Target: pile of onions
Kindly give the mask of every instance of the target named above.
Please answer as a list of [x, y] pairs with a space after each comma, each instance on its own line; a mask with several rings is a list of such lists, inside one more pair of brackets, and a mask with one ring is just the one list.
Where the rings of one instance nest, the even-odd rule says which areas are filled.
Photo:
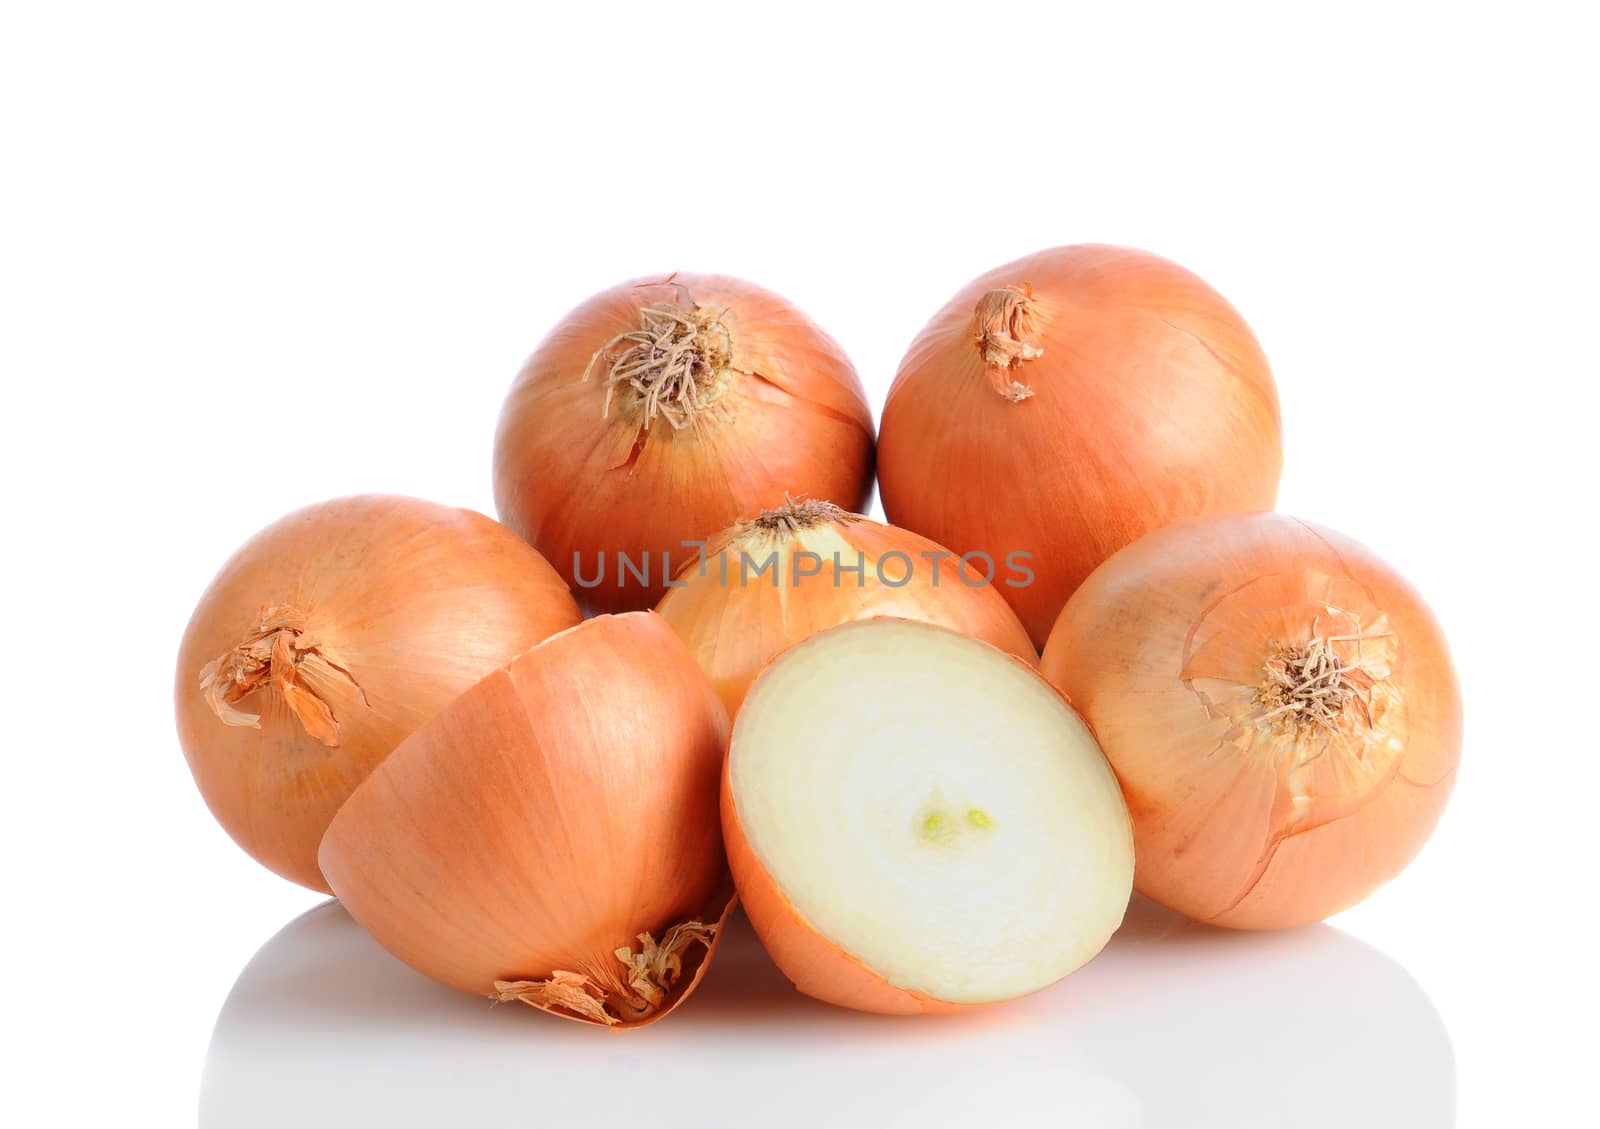
[[350, 797], [329, 828], [321, 849], [321, 867], [348, 911], [389, 951], [418, 970], [466, 993], [528, 1004], [559, 1016], [615, 1028], [641, 1026], [666, 1014], [687, 996], [703, 974], [732, 899], [718, 823], [719, 774], [728, 728], [726, 713], [685, 648], [654, 613], [601, 617], [549, 639], [474, 686], [397, 748]]
[[1282, 462], [1278, 401], [1266, 358], [1240, 315], [1202, 280], [1171, 262], [1138, 250], [1087, 244], [1045, 251], [995, 269], [965, 286], [920, 332], [902, 362], [883, 412], [879, 458], [880, 488], [888, 519], [958, 551], [983, 550], [998, 559], [1017, 551], [1031, 552], [1036, 583], [1003, 591], [1037, 644], [1042, 644], [1066, 598], [1103, 559], [1146, 533], [1179, 520], [1210, 513], [1272, 508]]
[[1037, 656], [1026, 632], [995, 587], [1004, 583], [1002, 565], [978, 559], [965, 560], [920, 536], [852, 514], [827, 501], [792, 501], [725, 530], [707, 546], [704, 560], [687, 566], [657, 609], [689, 647], [723, 699], [731, 715], [735, 715], [752, 679], [772, 658], [800, 639], [837, 624], [877, 616], [892, 616], [942, 625], [982, 639], [1034, 666]]
[[1359, 901], [1406, 866], [1432, 832], [1451, 790], [1463, 735], [1458, 685], [1440, 627], [1415, 590], [1369, 550], [1341, 535], [1283, 515], [1266, 513], [1195, 520], [1152, 534], [1112, 557], [1082, 585], [1067, 604], [1045, 647], [1041, 668], [1089, 721], [1120, 780], [1134, 821], [1139, 891], [1191, 917], [1224, 926], [1271, 929], [1319, 920]]
[[706, 539], [744, 516], [780, 502], [788, 489], [860, 509], [870, 495], [873, 471], [873, 422], [859, 378], [838, 344], [788, 301], [750, 283], [724, 276], [678, 274], [621, 284], [592, 297], [562, 319], [525, 364], [502, 409], [494, 455], [495, 496], [500, 518], [547, 556], [589, 606], [604, 611], [643, 609], [657, 604], [669, 579], [695, 551], [683, 542]]
[[889, 392], [876, 464], [889, 525], [860, 516], [874, 486], [875, 434], [862, 384], [838, 344], [784, 298], [729, 276], [677, 274], [623, 283], [588, 299], [557, 323], [520, 372], [501, 410], [493, 460], [498, 524], [482, 515], [397, 496], [346, 497], [297, 511], [262, 531], [229, 560], [195, 608], [177, 659], [179, 739], [205, 801], [234, 840], [277, 874], [336, 896], [377, 941], [410, 966], [455, 989], [613, 1030], [646, 1026], [677, 1008], [704, 976], [737, 893], [769, 954], [801, 992], [850, 1009], [899, 1014], [960, 1011], [1034, 993], [1090, 961], [1118, 928], [1133, 889], [1199, 921], [1255, 930], [1313, 922], [1354, 904], [1403, 869], [1433, 831], [1451, 789], [1462, 743], [1460, 694], [1440, 628], [1414, 589], [1358, 543], [1272, 510], [1282, 462], [1278, 396], [1263, 352], [1239, 314], [1205, 282], [1169, 261], [1128, 248], [1088, 245], [1050, 249], [988, 272], [957, 293], [912, 342]]
[[232, 556], [200, 599], [183, 638], [176, 670], [176, 713], [180, 740], [198, 787], [216, 818], [242, 848], [274, 871], [309, 888], [328, 891], [316, 861], [319, 840], [335, 812], [361, 780], [416, 728], [491, 671], [581, 617], [566, 587], [542, 557], [502, 526], [477, 513], [404, 497], [369, 495], [337, 499], [294, 512], [256, 535]]

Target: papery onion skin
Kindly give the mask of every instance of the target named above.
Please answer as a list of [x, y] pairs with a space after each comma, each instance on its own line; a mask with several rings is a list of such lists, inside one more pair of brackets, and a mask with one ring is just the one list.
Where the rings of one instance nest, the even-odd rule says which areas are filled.
[[[508, 530], [481, 514], [407, 497], [362, 494], [299, 509], [255, 535], [225, 564], [196, 606], [180, 647], [174, 684], [178, 734], [196, 783], [215, 817], [242, 848], [273, 871], [311, 889], [331, 892], [315, 862], [319, 841], [335, 812], [366, 774], [411, 732], [484, 675], [552, 634], [578, 623], [581, 615], [565, 584], [543, 558]], [[220, 706], [235, 722], [227, 725], [202, 688], [203, 677], [251, 636], [287, 643], [297, 677], [281, 689], [282, 666], [256, 671], [263, 684]], [[295, 695], [298, 713], [283, 696]]]
[[[605, 985], [622, 971], [614, 950], [638, 946], [640, 932], [660, 939], [671, 926], [696, 919], [710, 926], [724, 920], [732, 898], [718, 821], [718, 778], [728, 731], [726, 712], [687, 651], [657, 614], [602, 616], [551, 638], [472, 687], [395, 751], [353, 794], [329, 827], [319, 856], [324, 873], [352, 916], [395, 956], [434, 979], [473, 995], [497, 997], [497, 984], [546, 981], [565, 972]], [[698, 944], [682, 954], [683, 969], [660, 1009], [613, 1024], [554, 1008], [562, 1018], [626, 1028], [650, 1023], [675, 1007], [698, 982], [711, 952]]]
[[[1463, 734], [1459, 688], [1442, 630], [1418, 592], [1368, 549], [1338, 533], [1284, 515], [1265, 513], [1196, 519], [1149, 535], [1112, 557], [1081, 586], [1063, 610], [1043, 654], [1041, 672], [1063, 691], [1092, 726], [1122, 785], [1135, 824], [1137, 890], [1195, 919], [1234, 928], [1268, 929], [1314, 922], [1359, 902], [1406, 866], [1433, 831], [1453, 786]], [[1344, 669], [1323, 675], [1305, 663], [1330, 647]], [[1326, 725], [1308, 711], [1331, 699], [1311, 696], [1327, 685], [1336, 688]], [[1304, 689], [1293, 695], [1280, 688], [1289, 668]], [[1314, 651], [1312, 639], [1341, 640]]]
[[[707, 545], [704, 566], [689, 564], [657, 608], [694, 654], [734, 716], [757, 673], [782, 650], [814, 633], [852, 620], [884, 615], [938, 624], [982, 639], [1033, 667], [1038, 657], [1025, 629], [995, 587], [1004, 583], [1003, 563], [997, 562], [991, 582], [979, 584], [987, 566], [975, 559], [966, 575], [954, 555], [924, 537], [847, 512], [827, 502], [790, 502], [722, 532]], [[755, 574], [770, 554], [777, 554], [777, 565], [768, 574]], [[818, 561], [796, 555], [810, 551]]]
[[[503, 405], [494, 456], [495, 497], [500, 518], [545, 554], [588, 606], [599, 611], [638, 610], [657, 604], [671, 575], [696, 554], [682, 542], [705, 539], [763, 507], [778, 505], [788, 490], [862, 509], [873, 489], [873, 420], [859, 377], [838, 344], [792, 304], [768, 290], [729, 276], [682, 273], [624, 282], [590, 298], [562, 319], [527, 361]], [[647, 421], [627, 380], [609, 386], [607, 372], [635, 342], [616, 340], [641, 331], [646, 310], [668, 309], [706, 321], [707, 404], [691, 414], [669, 409]], [[618, 564], [619, 551], [635, 565], [649, 561], [645, 583]]]
[[1030, 551], [1037, 580], [1027, 587], [1002, 590], [1040, 646], [1065, 601], [1096, 565], [1126, 544], [1171, 522], [1205, 514], [1273, 508], [1282, 464], [1280, 416], [1275, 386], [1266, 358], [1239, 313], [1201, 279], [1173, 263], [1142, 251], [1102, 244], [1049, 249], [990, 271], [962, 288], [916, 337], [902, 362], [884, 407], [879, 452], [880, 491], [888, 520], [958, 551], [985, 550], [998, 559], [1015, 551]]

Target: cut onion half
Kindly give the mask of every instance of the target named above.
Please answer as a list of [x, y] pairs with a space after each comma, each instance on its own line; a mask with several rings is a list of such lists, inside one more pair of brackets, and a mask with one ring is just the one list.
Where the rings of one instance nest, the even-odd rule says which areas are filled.
[[805, 995], [858, 1010], [902, 1014], [950, 1011], [1005, 1001], [1044, 988], [1098, 954], [1120, 923], [1132, 892], [1133, 858], [1131, 823], [1116, 781], [1088, 728], [1056, 691], [1019, 660], [985, 643], [941, 627], [881, 617], [846, 624], [810, 637], [783, 653], [756, 680], [736, 722], [723, 781], [722, 818], [732, 872], [747, 914], [779, 967]]

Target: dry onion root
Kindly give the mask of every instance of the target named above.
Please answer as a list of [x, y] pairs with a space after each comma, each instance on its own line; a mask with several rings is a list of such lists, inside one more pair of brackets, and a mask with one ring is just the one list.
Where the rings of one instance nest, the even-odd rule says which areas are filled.
[[316, 863], [317, 846], [335, 811], [366, 774], [411, 732], [480, 678], [543, 639], [578, 622], [580, 613], [565, 585], [544, 560], [508, 530], [480, 514], [405, 497], [369, 495], [337, 499], [294, 512], [256, 535], [225, 564], [196, 607], [179, 649], [175, 699], [180, 740], [197, 785], [216, 818], [241, 847], [272, 870], [302, 885], [328, 892]]
[[1115, 555], [1095, 572], [1066, 605], [1044, 651], [1041, 669], [1089, 720], [1120, 779], [1135, 823], [1139, 891], [1195, 919], [1238, 928], [1274, 928], [1315, 921], [1354, 904], [1399, 872], [1421, 848], [1439, 818], [1451, 789], [1462, 743], [1458, 684], [1439, 625], [1414, 589], [1366, 548], [1334, 532], [1279, 514], [1252, 514], [1195, 520], [1150, 535]]
[[836, 627], [798, 643], [772, 663], [755, 681], [736, 722], [723, 782], [722, 815], [731, 868], [745, 911], [775, 961], [802, 993], [858, 1010], [903, 1014], [952, 1011], [1003, 1001], [1045, 987], [1094, 957], [1119, 925], [1129, 899], [1134, 865], [1128, 814], [1115, 780], [1090, 732], [1063, 699], [1028, 666], [984, 643], [929, 624], [874, 618]]
[[880, 491], [888, 520], [960, 552], [983, 550], [998, 559], [1017, 550], [1030, 553], [1037, 580], [1026, 587], [1002, 589], [1037, 644], [1042, 645], [1067, 597], [1101, 561], [1137, 537], [1173, 522], [1207, 513], [1270, 509], [1275, 501], [1282, 460], [1278, 401], [1266, 357], [1237, 311], [1195, 275], [1157, 256], [1125, 248], [1085, 244], [1048, 250], [992, 270], [964, 287], [921, 331], [902, 361], [884, 408], [879, 456]]
[[495, 496], [500, 519], [546, 554], [586, 604], [601, 611], [639, 610], [657, 604], [670, 577], [696, 555], [685, 541], [703, 540], [752, 512], [780, 503], [786, 490], [834, 500], [852, 509], [864, 506], [872, 488], [874, 428], [860, 379], [837, 343], [788, 301], [753, 284], [725, 276], [679, 274], [621, 284], [586, 300], [558, 323], [521, 370], [502, 409], [494, 455]]
[[323, 871], [350, 913], [389, 951], [419, 971], [462, 991], [501, 1001], [519, 1001], [558, 1016], [617, 1029], [656, 1021], [683, 1001], [703, 976], [732, 900], [718, 822], [718, 777], [727, 731], [727, 715], [692, 658], [658, 615], [635, 613], [594, 619], [546, 641], [470, 689], [397, 749], [349, 799], [330, 825], [319, 855]]
[[1027, 633], [994, 586], [1004, 583], [993, 562], [961, 562], [950, 552], [917, 535], [852, 514], [827, 501], [791, 501], [726, 530], [707, 546], [704, 562], [687, 567], [657, 609], [691, 649], [734, 716], [755, 674], [782, 650], [813, 633], [845, 622], [877, 616], [892, 616], [940, 624], [984, 640], [1034, 666], [1038, 659]]

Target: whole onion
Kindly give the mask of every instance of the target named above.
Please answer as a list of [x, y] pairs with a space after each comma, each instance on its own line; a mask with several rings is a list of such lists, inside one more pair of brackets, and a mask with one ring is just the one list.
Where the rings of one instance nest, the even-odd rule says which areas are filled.
[[1139, 891], [1200, 921], [1241, 928], [1276, 928], [1318, 920], [1359, 901], [1399, 872], [1421, 848], [1440, 817], [1454, 781], [1463, 736], [1459, 688], [1441, 628], [1418, 593], [1369, 549], [1335, 532], [1277, 513], [1202, 518], [1156, 532], [1118, 553], [1092, 574], [1067, 603], [1045, 649], [1040, 670], [1065, 693], [1093, 728], [1121, 783], [1133, 819]]
[[1145, 251], [1086, 244], [1045, 251], [992, 270], [961, 289], [918, 335], [901, 363], [884, 411], [879, 458], [880, 489], [888, 520], [960, 552], [984, 550], [997, 560], [1024, 551], [1036, 576], [1030, 586], [1002, 589], [1038, 646], [1042, 645], [1061, 606], [1096, 565], [1143, 534], [1178, 520], [1215, 512], [1272, 508], [1282, 465], [1278, 401], [1266, 359], [1243, 319], [1220, 295], [1187, 270]]
[[686, 568], [659, 605], [659, 612], [689, 647], [734, 716], [754, 678], [775, 656], [804, 637], [845, 622], [887, 615], [937, 624], [983, 639], [1032, 666], [1038, 657], [1020, 622], [994, 587], [1004, 582], [999, 575], [988, 577], [984, 561], [959, 562], [954, 554], [917, 535], [846, 512], [830, 503], [808, 500], [770, 509], [719, 534], [708, 544], [704, 563]]
[[788, 492], [826, 499], [853, 511], [871, 496], [874, 428], [860, 380], [837, 343], [788, 301], [753, 284], [725, 276], [677, 274], [620, 284], [585, 301], [557, 324], [526, 363], [507, 397], [500, 420], [494, 455], [495, 495], [500, 518], [547, 556], [588, 606], [606, 612], [653, 607], [672, 575], [697, 553], [683, 542], [706, 539], [751, 513], [780, 504]]
[[479, 679], [550, 635], [579, 622], [579, 610], [564, 584], [544, 560], [510, 531], [481, 514], [405, 497], [366, 495], [336, 499], [294, 512], [259, 533], [232, 556], [200, 599], [184, 635], [175, 672], [178, 734], [195, 780], [214, 815], [239, 845], [272, 870], [304, 886], [330, 892], [317, 864], [317, 847], [333, 815], [358, 784], [405, 737]]

